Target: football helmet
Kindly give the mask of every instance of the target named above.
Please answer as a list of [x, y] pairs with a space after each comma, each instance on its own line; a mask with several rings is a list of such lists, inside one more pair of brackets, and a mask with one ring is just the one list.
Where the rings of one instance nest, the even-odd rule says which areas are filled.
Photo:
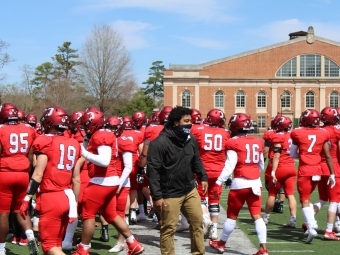
[[81, 129], [81, 117], [83, 116], [84, 112], [85, 111], [76, 111], [72, 113], [69, 118], [69, 129], [73, 132], [75, 133]]
[[122, 117], [123, 125], [123, 129], [126, 130], [130, 130], [134, 129], [134, 127], [132, 119], [128, 116], [124, 116]]
[[320, 122], [320, 116], [319, 112], [313, 109], [307, 109], [302, 113], [300, 121], [300, 125], [304, 127], [312, 126], [317, 127], [315, 126], [319, 126]]
[[60, 107], [47, 107], [49, 108], [45, 108], [45, 109], [40, 120], [41, 124], [41, 129], [44, 133], [48, 133], [48, 131], [52, 128], [50, 127], [55, 127], [59, 129], [68, 129], [69, 121], [69, 116], [66, 110]]
[[32, 113], [30, 113], [26, 115], [25, 119], [27, 123], [28, 124], [35, 128], [37, 124], [38, 120], [36, 115]]
[[153, 113], [151, 117], [150, 124], [154, 124], [156, 125], [160, 124], [159, 119], [160, 111], [157, 111], [153, 112]]
[[107, 128], [111, 130], [117, 137], [121, 135], [123, 131], [123, 121], [121, 117], [115, 116], [109, 116], [105, 122], [105, 128]]
[[292, 120], [289, 118], [285, 116], [281, 116], [281, 117], [277, 119], [274, 125], [275, 130], [278, 132], [291, 129], [292, 125]]
[[141, 111], [137, 111], [132, 114], [132, 118], [133, 124], [136, 128], [139, 128], [146, 123], [146, 115], [145, 113]]
[[24, 123], [25, 121], [25, 112], [24, 111], [19, 109], [18, 112], [18, 121]]
[[18, 109], [14, 104], [10, 103], [3, 103], [0, 107], [0, 122], [3, 123], [7, 122], [16, 121], [18, 120]]
[[339, 120], [339, 116], [337, 111], [338, 110], [332, 107], [325, 107], [320, 113], [320, 120], [324, 123], [325, 123], [333, 125], [337, 124]]
[[163, 123], [166, 123], [168, 119], [168, 117], [173, 108], [170, 106], [164, 106], [161, 110], [159, 114], [159, 123], [163, 125], [165, 124]]
[[201, 124], [202, 120], [200, 111], [196, 109], [192, 109], [191, 119], [191, 123], [194, 124]]
[[276, 121], [277, 123], [278, 119], [283, 115], [281, 113], [277, 113], [277, 115], [273, 117], [272, 116], [270, 128], [273, 129], [275, 129]]
[[218, 109], [213, 109], [209, 111], [207, 115], [206, 122], [209, 126], [212, 126], [223, 127], [225, 123], [226, 119], [224, 112]]
[[82, 116], [80, 121], [82, 126], [83, 127], [86, 134], [89, 137], [96, 131], [103, 127], [105, 123], [104, 124], [105, 121], [103, 112], [99, 111], [98, 108], [88, 108], [84, 113]]
[[250, 129], [252, 125], [251, 118], [250, 120], [249, 116], [243, 113], [236, 113], [232, 115], [229, 121], [228, 128], [232, 135], [236, 135], [240, 130], [246, 131], [250, 130]]

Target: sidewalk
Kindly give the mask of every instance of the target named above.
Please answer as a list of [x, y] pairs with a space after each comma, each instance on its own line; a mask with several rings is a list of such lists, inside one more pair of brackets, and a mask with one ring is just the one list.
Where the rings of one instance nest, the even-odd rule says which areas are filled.
[[[142, 254], [153, 255], [160, 255], [159, 240], [159, 230], [154, 229], [156, 223], [150, 220], [146, 220], [138, 223], [140, 225], [131, 225], [130, 228], [134, 234], [145, 247], [145, 252]], [[244, 233], [237, 227], [236, 227], [234, 231], [230, 237], [227, 244], [227, 248], [224, 253], [226, 254], [251, 255], [257, 252], [257, 250]], [[175, 251], [177, 255], [185, 255], [190, 254], [190, 240], [189, 231], [185, 231], [183, 232], [175, 234]], [[221, 206], [221, 211], [219, 217], [219, 221], [218, 228], [219, 238], [222, 231], [223, 225], [226, 219], [226, 213]], [[205, 241], [206, 247], [206, 255], [217, 254], [217, 252], [210, 247], [207, 240]]]

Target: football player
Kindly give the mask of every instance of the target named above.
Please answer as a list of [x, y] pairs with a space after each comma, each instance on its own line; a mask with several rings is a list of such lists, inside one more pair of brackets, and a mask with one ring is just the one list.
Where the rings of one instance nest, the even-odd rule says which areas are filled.
[[249, 211], [255, 223], [255, 227], [260, 245], [258, 252], [253, 255], [268, 255], [268, 251], [266, 247], [266, 243], [267, 233], [266, 226], [261, 216], [262, 186], [260, 174], [264, 167], [263, 150], [263, 141], [255, 137], [247, 136], [251, 126], [251, 121], [248, 115], [241, 113], [236, 113], [230, 118], [228, 128], [231, 133], [232, 138], [227, 141], [227, 158], [222, 172], [215, 183], [219, 187], [231, 174], [235, 174], [230, 188], [230, 192], [228, 196], [227, 219], [224, 224], [223, 231], [220, 240], [209, 240], [209, 245], [221, 254], [224, 252], [226, 242], [236, 225], [236, 220], [243, 205], [246, 201]]
[[27, 242], [32, 253], [37, 254], [36, 243], [32, 229], [32, 223], [30, 217], [23, 219], [19, 214], [20, 207], [23, 199], [24, 199], [29, 181], [29, 172], [33, 163], [33, 155], [30, 151], [31, 146], [36, 136], [35, 131], [31, 126], [18, 122], [18, 108], [13, 104], [9, 103], [5, 103], [0, 106], [0, 164], [0, 250], [0, 254], [5, 255], [5, 245], [6, 239], [9, 229], [9, 214], [12, 209], [20, 225], [26, 233], [27, 239], [25, 237], [25, 241], [19, 241], [27, 245]]
[[[198, 189], [201, 199], [201, 203], [203, 215], [204, 232], [205, 238], [209, 238], [216, 240], [218, 237], [217, 231], [218, 217], [220, 210], [220, 198], [222, 191], [222, 187], [214, 184], [221, 173], [226, 159], [226, 145], [227, 141], [230, 137], [229, 131], [224, 128], [226, 118], [224, 112], [218, 109], [211, 109], [207, 115], [207, 125], [202, 125], [195, 129], [191, 129], [191, 133], [195, 136], [199, 146], [201, 159], [208, 176], [208, 191], [204, 196], [200, 179], [196, 179], [198, 185]], [[208, 202], [205, 198], [208, 197]]]
[[68, 223], [75, 221], [77, 217], [77, 206], [75, 194], [78, 194], [80, 181], [79, 172], [73, 170], [80, 155], [80, 144], [75, 140], [64, 136], [64, 131], [68, 128], [69, 118], [67, 111], [60, 107], [51, 107], [45, 109], [41, 118], [42, 129], [45, 134], [36, 138], [32, 146], [31, 150], [37, 157], [37, 162], [27, 190], [27, 193], [23, 201], [20, 209], [20, 213], [23, 218], [27, 217], [28, 209], [28, 203], [34, 194], [40, 189], [40, 209], [39, 232], [42, 249], [45, 254], [62, 255], [66, 254], [62, 250], [62, 243]]
[[307, 109], [302, 114], [300, 120], [300, 127], [294, 129], [291, 133], [292, 144], [290, 152], [291, 157], [299, 159], [298, 175], [297, 182], [297, 187], [302, 207], [302, 211], [307, 225], [308, 235], [306, 243], [310, 243], [317, 235], [316, 229], [318, 228], [314, 215], [314, 210], [310, 200], [310, 195], [314, 190], [318, 182], [321, 178], [322, 173], [321, 160], [321, 156], [320, 154], [323, 150], [325, 157], [326, 163], [329, 169], [330, 173], [328, 182], [330, 183], [332, 188], [335, 186], [335, 180], [333, 163], [329, 144], [330, 134], [324, 129], [319, 127], [320, 121], [320, 116], [319, 112], [313, 109]]

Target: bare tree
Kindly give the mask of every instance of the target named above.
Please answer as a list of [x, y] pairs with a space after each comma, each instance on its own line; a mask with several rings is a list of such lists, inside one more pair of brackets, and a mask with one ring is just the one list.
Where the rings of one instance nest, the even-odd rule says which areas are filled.
[[88, 86], [88, 91], [95, 99], [96, 105], [104, 112], [108, 112], [112, 107], [113, 102], [128, 97], [129, 99], [136, 88], [132, 71], [131, 60], [129, 55], [124, 45], [122, 36], [109, 25], [105, 24], [99, 26], [95, 26], [90, 35], [87, 37], [80, 56], [81, 64], [81, 70], [85, 84]]
[[[9, 46], [9, 44], [5, 42], [0, 39], [0, 70], [6, 64], [14, 60], [9, 56], [10, 55], [6, 52], [3, 51]], [[4, 80], [6, 77], [6, 75], [2, 73], [0, 73], [0, 81]]]

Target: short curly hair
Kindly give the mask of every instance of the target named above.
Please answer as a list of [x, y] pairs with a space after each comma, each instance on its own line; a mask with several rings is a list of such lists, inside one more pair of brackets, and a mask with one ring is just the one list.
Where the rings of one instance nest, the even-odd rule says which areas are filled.
[[173, 108], [168, 117], [168, 124], [171, 126], [173, 126], [175, 122], [175, 121], [179, 121], [181, 120], [183, 116], [188, 115], [192, 116], [191, 115], [192, 113], [192, 109], [183, 107], [181, 106], [177, 106]]

